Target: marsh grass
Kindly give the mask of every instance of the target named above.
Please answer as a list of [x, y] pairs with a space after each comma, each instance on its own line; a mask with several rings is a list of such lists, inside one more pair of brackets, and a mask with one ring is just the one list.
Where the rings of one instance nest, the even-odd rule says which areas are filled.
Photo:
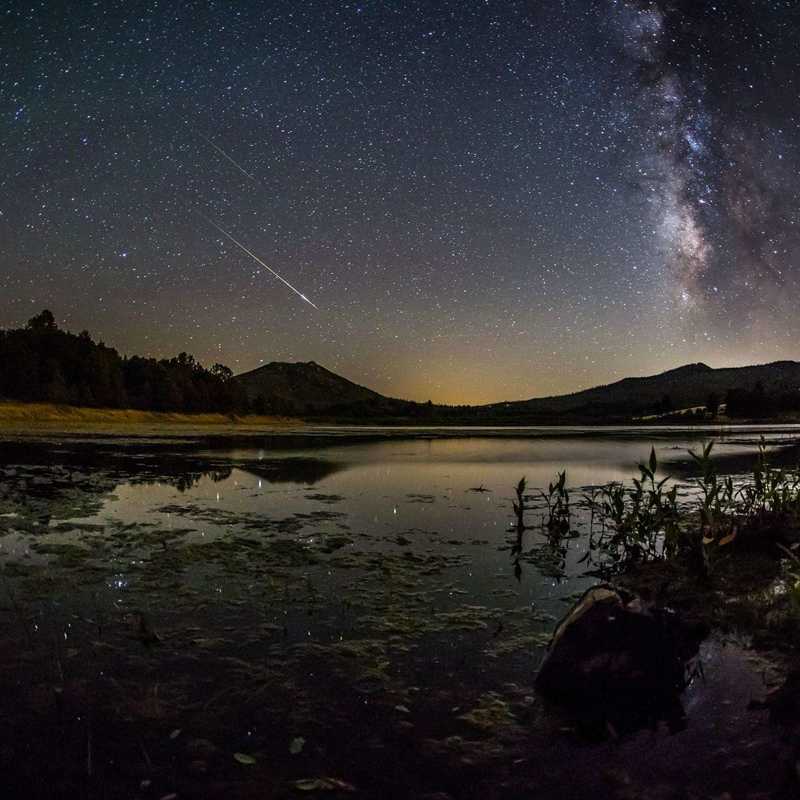
[[[638, 464], [639, 476], [628, 485], [618, 482], [592, 488], [583, 496], [581, 505], [589, 512], [589, 547], [581, 562], [598, 563], [600, 573], [606, 575], [631, 563], [685, 555], [694, 561], [700, 574], [708, 576], [720, 554], [745, 531], [751, 539], [758, 534], [784, 535], [791, 538], [800, 521], [800, 471], [789, 472], [772, 466], [763, 435], [752, 474], [740, 482], [729, 476], [720, 476], [712, 455], [713, 443], [706, 445], [700, 454], [688, 451], [701, 473], [693, 480], [694, 496], [689, 502], [678, 503], [678, 484], [669, 485], [670, 475], [660, 476], [657, 456], [653, 447], [647, 461]], [[551, 540], [569, 537], [571, 526], [570, 492], [566, 487], [566, 472], [559, 472], [556, 482], [540, 493], [547, 509], [541, 523]], [[800, 566], [800, 561], [793, 551], [800, 543], [794, 542], [790, 547], [777, 543]], [[523, 479], [517, 488], [518, 498], [525, 487]], [[800, 569], [796, 590], [800, 598]], [[515, 503], [515, 512], [523, 506]]]
[[300, 424], [298, 420], [281, 417], [253, 415], [240, 416], [218, 413], [203, 413], [193, 414], [126, 409], [90, 408], [48, 403], [5, 401], [0, 399], [0, 427], [37, 426], [42, 424], [75, 426], [98, 425], [130, 426], [149, 425], [175, 425], [198, 426], [215, 425], [270, 426], [292, 424]]
[[554, 534], [561, 534], [566, 533], [570, 530], [571, 516], [569, 491], [566, 487], [566, 470], [558, 474], [557, 482], [549, 484], [547, 494], [541, 493], [547, 507], [547, 517], [544, 523], [548, 530]]

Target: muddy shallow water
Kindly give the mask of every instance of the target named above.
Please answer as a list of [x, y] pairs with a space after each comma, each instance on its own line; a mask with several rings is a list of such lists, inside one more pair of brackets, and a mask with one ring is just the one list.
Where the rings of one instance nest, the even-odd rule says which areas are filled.
[[[793, 743], [748, 704], [776, 676], [743, 640], [713, 638], [702, 646], [705, 680], [694, 681], [683, 697], [688, 726], [672, 735], [664, 727], [588, 744], [563, 720], [541, 709], [532, 681], [556, 622], [598, 577], [596, 564], [584, 559], [591, 518], [580, 506], [581, 488], [629, 479], [654, 446], [665, 473], [676, 475], [684, 497], [691, 492], [686, 448], [700, 449], [709, 431], [543, 431], [407, 436], [306, 429], [301, 435], [220, 437], [20, 434], [0, 441], [0, 648], [0, 702], [6, 722], [0, 735], [0, 780], [9, 796], [73, 796], [102, 797], [290, 797], [317, 792], [324, 796], [405, 797], [629, 797], [793, 797]], [[575, 499], [573, 534], [555, 543], [535, 528], [542, 511], [529, 511], [521, 559], [512, 558], [512, 488], [524, 474], [530, 488], [545, 486], [564, 468]], [[760, 430], [728, 429], [715, 445], [721, 466], [735, 472], [753, 460]], [[784, 428], [767, 432], [776, 454], [791, 459], [797, 430]]]

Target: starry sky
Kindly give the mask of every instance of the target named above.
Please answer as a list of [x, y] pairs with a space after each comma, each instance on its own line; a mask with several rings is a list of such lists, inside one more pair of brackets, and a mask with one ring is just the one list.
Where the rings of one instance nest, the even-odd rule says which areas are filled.
[[219, 0], [2, 0], [0, 15], [0, 327], [16, 327], [47, 306], [65, 329], [90, 331], [124, 353], [167, 357], [186, 349], [207, 366], [219, 360], [240, 372], [273, 360], [311, 360], [391, 396], [450, 403], [478, 403], [562, 393], [698, 361], [722, 367], [800, 357], [798, 202], [800, 155], [800, 3], [790, 0]]

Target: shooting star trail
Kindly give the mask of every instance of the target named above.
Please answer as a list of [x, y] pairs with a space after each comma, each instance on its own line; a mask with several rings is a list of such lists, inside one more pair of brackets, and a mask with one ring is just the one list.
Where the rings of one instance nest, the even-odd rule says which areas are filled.
[[262, 186], [257, 179], [256, 179], [211, 140], [206, 136], [196, 129], [192, 127], [191, 130], [193, 131], [202, 138], [225, 158], [229, 161], [248, 178], [257, 185]]
[[302, 293], [282, 277], [274, 270], [265, 263], [221, 227], [203, 213], [198, 210], [199, 214], [222, 233], [226, 237], [236, 244], [240, 248], [270, 272], [294, 292], [303, 300], [317, 310], [319, 310], [317, 306]]

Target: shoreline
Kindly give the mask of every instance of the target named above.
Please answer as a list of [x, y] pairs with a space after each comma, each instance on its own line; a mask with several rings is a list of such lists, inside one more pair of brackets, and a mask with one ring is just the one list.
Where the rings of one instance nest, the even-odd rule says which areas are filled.
[[48, 403], [7, 401], [0, 399], [0, 432], [10, 428], [22, 428], [28, 426], [40, 426], [78, 428], [89, 426], [128, 426], [132, 427], [155, 426], [187, 427], [206, 426], [276, 427], [299, 426], [304, 424], [301, 420], [287, 417], [253, 415], [239, 416], [221, 413], [188, 413], [153, 411], [133, 409], [92, 408]]
[[793, 420], [753, 420], [705, 422], [683, 422], [603, 421], [579, 422], [574, 421], [530, 423], [464, 422], [460, 423], [398, 419], [392, 420], [358, 420], [303, 418], [250, 414], [241, 416], [233, 414], [168, 412], [133, 409], [95, 408], [35, 402], [25, 402], [0, 399], [0, 433], [46, 430], [67, 432], [92, 428], [105, 429], [124, 428], [128, 431], [154, 429], [173, 429], [190, 431], [194, 428], [254, 431], [258, 430], [333, 435], [397, 435], [442, 437], [457, 436], [551, 435], [559, 436], [596, 435], [632, 432], [647, 434], [724, 433], [800, 431], [800, 422]]

